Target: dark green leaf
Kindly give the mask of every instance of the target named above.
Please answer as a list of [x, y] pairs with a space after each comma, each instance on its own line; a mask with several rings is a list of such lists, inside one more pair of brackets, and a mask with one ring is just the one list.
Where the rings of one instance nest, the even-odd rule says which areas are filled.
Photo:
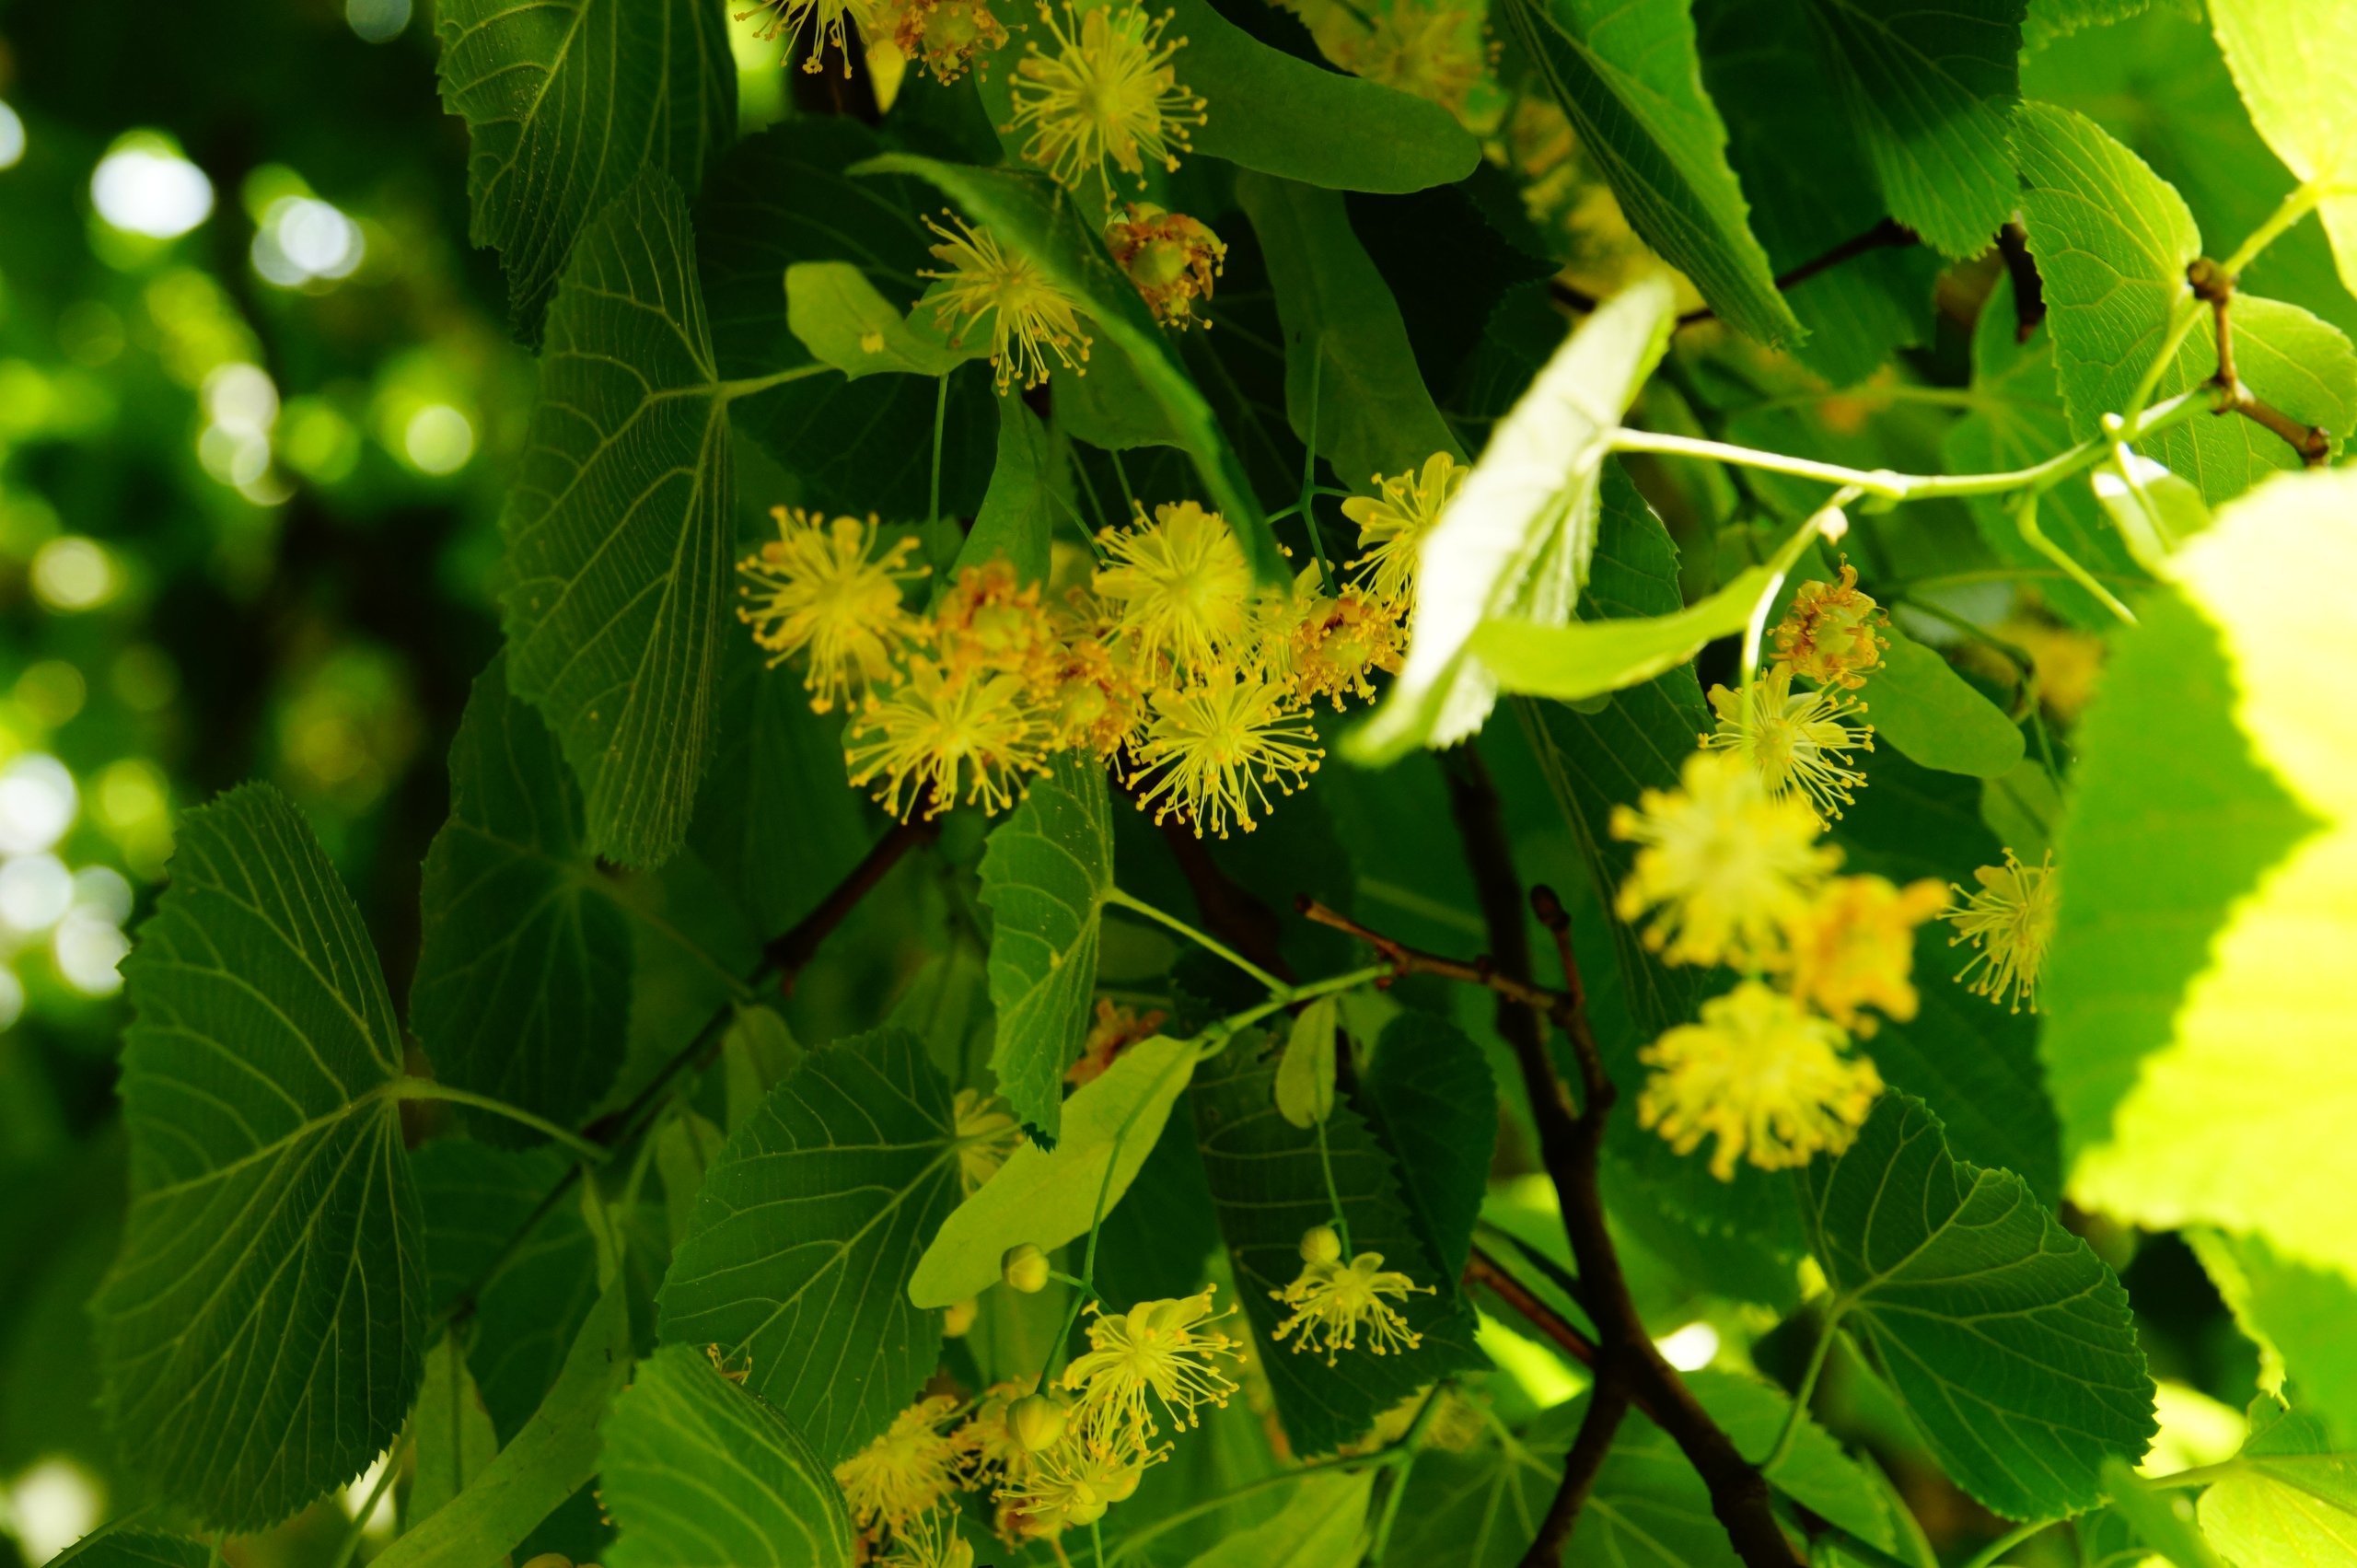
[[999, 431], [996, 456], [988, 489], [957, 560], [959, 569], [1004, 557], [1015, 566], [1019, 582], [1044, 582], [1049, 576], [1056, 477], [1052, 464], [1048, 429], [1018, 398], [1005, 398], [998, 401]]
[[1922, 766], [1982, 778], [2001, 777], [2021, 762], [2026, 746], [2019, 726], [1936, 653], [1894, 629], [1887, 633], [1884, 663], [1870, 678], [1865, 706], [1876, 737]]
[[2105, 1459], [2141, 1457], [2154, 1430], [2153, 1391], [2124, 1293], [2107, 1267], [2036, 1201], [2020, 1177], [1955, 1160], [1940, 1123], [1918, 1100], [1887, 1093], [1846, 1154], [1805, 1173], [1812, 1244], [1834, 1294], [1829, 1315], [1867, 1338], [1909, 1413], [1949, 1475], [1982, 1504], [2012, 1518], [2040, 1519], [2078, 1512], [2102, 1500]]
[[608, 1556], [616, 1568], [848, 1568], [854, 1559], [853, 1537], [841, 1492], [812, 1449], [771, 1406], [722, 1376], [698, 1347], [671, 1344], [644, 1362], [604, 1425], [600, 1499], [623, 1533]]
[[413, 1448], [412, 1476], [402, 1516], [403, 1528], [412, 1528], [459, 1495], [479, 1476], [499, 1450], [498, 1435], [482, 1400], [456, 1336], [446, 1332], [426, 1355], [423, 1383], [412, 1423]]
[[1386, 1025], [1361, 1078], [1360, 1104], [1376, 1133], [1399, 1156], [1402, 1191], [1428, 1254], [1436, 1260], [1445, 1289], [1453, 1289], [1466, 1264], [1474, 1224], [1486, 1186], [1497, 1126], [1497, 1092], [1482, 1052], [1461, 1029], [1436, 1016], [1409, 1011]]
[[1187, 40], [1175, 66], [1183, 84], [1210, 101], [1209, 119], [1191, 135], [1195, 151], [1258, 172], [1333, 190], [1402, 192], [1454, 183], [1472, 172], [1480, 158], [1479, 145], [1443, 107], [1384, 86], [1324, 69], [1268, 47], [1221, 15], [1208, 0], [1173, 0], [1171, 35]]
[[1247, 176], [1237, 181], [1237, 199], [1249, 215], [1264, 253], [1286, 343], [1286, 400], [1292, 430], [1306, 442], [1314, 432], [1318, 451], [1350, 484], [1367, 486], [1375, 475], [1412, 471], [1437, 451], [1462, 458], [1457, 443], [1427, 393], [1396, 301], [1354, 234], [1341, 196], [1289, 181]]
[[538, 5], [509, 0], [447, 0], [436, 12], [443, 106], [467, 121], [471, 143], [468, 180], [473, 243], [500, 250], [508, 274], [512, 313], [522, 335], [532, 340], [578, 236], [646, 169], [660, 169], [691, 192], [735, 133], [736, 75], [722, 11], [708, 0], [558, 0]]
[[1702, 87], [1693, 22], [1685, 5], [1659, 0], [1629, 5], [1608, 0], [1505, 0], [1502, 28], [1526, 50], [1617, 196], [1631, 227], [1696, 285], [1723, 319], [1764, 342], [1780, 344], [1803, 337], [1803, 330], [1775, 287], [1767, 256], [1748, 227], [1748, 206], [1726, 157], [1726, 129]]
[[909, 1304], [906, 1288], [923, 1249], [956, 1201], [958, 1176], [956, 1135], [948, 1094], [913, 1035], [888, 1027], [808, 1053], [752, 1121], [730, 1138], [708, 1176], [662, 1289], [660, 1335], [668, 1342], [718, 1345], [726, 1363], [751, 1368], [747, 1387], [772, 1404], [829, 1463], [874, 1437], [916, 1393], [937, 1361], [939, 1318]]
[[132, 1199], [121, 1255], [92, 1306], [111, 1423], [140, 1469], [194, 1517], [237, 1530], [268, 1526], [357, 1473], [389, 1442], [412, 1404], [421, 1374], [424, 1288], [416, 1199], [400, 1130], [401, 1039], [383, 977], [358, 911], [295, 807], [271, 785], [248, 785], [181, 818], [168, 888], [123, 967], [134, 1018], [125, 1033], [122, 1088], [132, 1148]]
[[[452, 813], [426, 856], [422, 899], [424, 936], [411, 994], [411, 1025], [426, 1046], [441, 1080], [524, 1107], [562, 1124], [576, 1123], [605, 1091], [621, 1061], [629, 998], [630, 936], [626, 921], [586, 846], [580, 794], [540, 714], [507, 691], [504, 657], [495, 659], [478, 679], [450, 753]], [[477, 1118], [479, 1134], [497, 1142], [515, 1142], [520, 1130], [508, 1119]]]
[[547, 716], [586, 792], [588, 841], [600, 854], [630, 865], [658, 865], [681, 843], [706, 759], [734, 495], [725, 408], [694, 271], [694, 244], [684, 200], [665, 175], [650, 172], [582, 234], [549, 315], [538, 408], [506, 513], [508, 685]]
[[[1284, 1310], [1271, 1297], [1301, 1272], [1300, 1243], [1304, 1233], [1333, 1216], [1315, 1132], [1289, 1126], [1274, 1108], [1274, 1063], [1254, 1063], [1248, 1038], [1198, 1069], [1190, 1098], [1205, 1171], [1235, 1272], [1237, 1286], [1295, 1452], [1305, 1457], [1326, 1453], [1364, 1434], [1377, 1415], [1446, 1372], [1487, 1365], [1474, 1345], [1470, 1311], [1443, 1295], [1414, 1295], [1401, 1308], [1411, 1328], [1424, 1336], [1421, 1349], [1380, 1356], [1344, 1351], [1336, 1367], [1296, 1353], [1298, 1337], [1282, 1343], [1271, 1338]], [[1354, 1109], [1339, 1105], [1323, 1132], [1353, 1250], [1376, 1252], [1423, 1286], [1438, 1283], [1388, 1160]]]
[[1368, 1504], [1374, 1482], [1372, 1471], [1314, 1475], [1294, 1485], [1282, 1511], [1255, 1527], [1234, 1533], [1191, 1560], [1187, 1568], [1349, 1568], [1362, 1558]]
[[131, 1527], [118, 1522], [87, 1536], [49, 1561], [62, 1568], [207, 1568], [214, 1561], [213, 1551], [205, 1543], [159, 1532]]
[[989, 968], [991, 994], [998, 1023], [991, 1065], [1001, 1090], [1018, 1117], [1054, 1139], [1061, 1126], [1062, 1080], [1087, 1031], [1103, 908], [1113, 883], [1112, 832], [1103, 764], [1094, 755], [1070, 752], [1059, 755], [1051, 772], [1033, 782], [1020, 807], [991, 833], [981, 868], [981, 900], [993, 915]]

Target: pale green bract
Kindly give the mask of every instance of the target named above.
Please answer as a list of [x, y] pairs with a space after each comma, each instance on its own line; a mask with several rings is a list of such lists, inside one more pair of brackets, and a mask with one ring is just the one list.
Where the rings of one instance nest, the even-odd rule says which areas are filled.
[[122, 1093], [131, 1144], [131, 1208], [119, 1256], [91, 1307], [110, 1419], [140, 1471], [193, 1518], [233, 1530], [259, 1529], [355, 1475], [394, 1437], [420, 1384], [425, 1299], [418, 1200], [401, 1130], [401, 1035], [362, 916], [294, 805], [272, 785], [251, 784], [181, 818], [169, 886], [123, 967], [134, 1018], [124, 1036]]
[[[929, 329], [932, 312], [923, 308], [913, 319], [884, 299], [862, 267], [846, 261], [794, 262], [785, 269], [785, 311], [791, 331], [814, 357], [854, 380], [872, 374], [897, 373], [939, 377], [987, 350], [979, 339], [969, 348], [952, 346]], [[919, 331], [911, 319], [927, 323], [927, 331]]]
[[1557, 625], [1515, 617], [1485, 621], [1472, 634], [1470, 650], [1505, 692], [1578, 702], [1642, 683], [1690, 662], [1705, 642], [1741, 632], [1772, 575], [1764, 567], [1750, 567], [1703, 599], [1671, 614], [1654, 617], [1606, 617]]
[[2002, 777], [2024, 760], [2024, 737], [2015, 723], [1955, 670], [1944, 656], [1894, 630], [1885, 633], [1888, 643], [1881, 666], [1871, 673], [1862, 695], [1876, 738], [1925, 766], [1981, 778]]

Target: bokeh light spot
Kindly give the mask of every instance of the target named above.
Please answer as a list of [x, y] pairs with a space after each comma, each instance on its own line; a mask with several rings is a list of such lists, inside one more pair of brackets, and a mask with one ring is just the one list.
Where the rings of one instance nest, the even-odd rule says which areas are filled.
[[462, 412], [447, 404], [436, 403], [419, 409], [409, 420], [403, 430], [403, 448], [410, 461], [424, 472], [437, 476], [454, 473], [463, 468], [475, 451], [474, 428]]
[[0, 771], [0, 854], [29, 854], [49, 851], [72, 825], [78, 808], [78, 794], [72, 773], [55, 758], [40, 752], [17, 757]]
[[11, 168], [21, 160], [26, 148], [26, 133], [21, 119], [7, 104], [0, 101], [0, 170]]
[[75, 889], [73, 876], [56, 856], [42, 854], [14, 856], [0, 865], [0, 925], [26, 935], [44, 931], [63, 919], [72, 905]]
[[358, 37], [370, 43], [387, 42], [397, 37], [406, 29], [412, 16], [412, 0], [346, 0], [345, 12], [347, 23]]
[[161, 138], [150, 134], [127, 137], [101, 159], [92, 175], [91, 195], [100, 216], [117, 230], [164, 239], [178, 238], [199, 226], [211, 215], [215, 200], [212, 183], [203, 172]]
[[30, 578], [36, 596], [52, 610], [69, 612], [91, 610], [110, 600], [121, 587], [114, 563], [101, 545], [87, 537], [69, 535], [48, 541], [36, 552], [30, 565]]

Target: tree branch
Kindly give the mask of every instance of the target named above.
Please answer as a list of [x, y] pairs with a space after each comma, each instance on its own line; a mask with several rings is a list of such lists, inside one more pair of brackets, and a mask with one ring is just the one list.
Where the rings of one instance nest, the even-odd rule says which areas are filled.
[[[1615, 1095], [1588, 1027], [1565, 914], [1559, 900], [1544, 892], [1534, 900], [1565, 965], [1566, 987], [1552, 991], [1532, 981], [1518, 893], [1509, 903], [1504, 890], [1519, 889], [1498, 798], [1477, 752], [1460, 751], [1446, 772], [1454, 818], [1504, 965], [1492, 957], [1468, 963], [1418, 951], [1305, 899], [1304, 913], [1370, 943], [1396, 974], [1428, 973], [1484, 986], [1514, 1005], [1502, 1012], [1501, 1024], [1519, 1066], [1537, 1130], [1541, 1159], [1557, 1192], [1579, 1278], [1581, 1304], [1596, 1329], [1592, 1422], [1583, 1422], [1582, 1440], [1596, 1433], [1605, 1446], [1620, 1417], [1608, 1406], [1638, 1401], [1679, 1446], [1705, 1482], [1716, 1516], [1746, 1568], [1798, 1568], [1799, 1560], [1771, 1510], [1769, 1485], [1700, 1404], [1654, 1344], [1637, 1310], [1605, 1218], [1596, 1176], [1602, 1143]], [[1570, 1460], [1591, 1464], [1588, 1443], [1576, 1442], [1549, 1520], [1557, 1529], [1535, 1542], [1523, 1568], [1554, 1568], [1590, 1482]], [[1542, 1019], [1564, 1029], [1579, 1062], [1585, 1105], [1576, 1111], [1546, 1051]]]
[[2211, 305], [2214, 324], [2216, 367], [2211, 380], [2227, 394], [2215, 413], [2235, 412], [2253, 421], [2290, 445], [2307, 467], [2319, 467], [2328, 461], [2331, 449], [2330, 434], [2319, 426], [2305, 425], [2257, 397], [2239, 378], [2234, 357], [2230, 310], [2238, 280], [2212, 260], [2202, 256], [2189, 264], [2186, 273], [2195, 296]]

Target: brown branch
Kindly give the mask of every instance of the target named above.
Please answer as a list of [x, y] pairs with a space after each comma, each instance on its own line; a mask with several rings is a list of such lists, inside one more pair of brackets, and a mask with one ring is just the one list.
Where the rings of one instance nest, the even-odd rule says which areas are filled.
[[2013, 303], [2015, 314], [2015, 343], [2026, 343], [2046, 318], [2047, 310], [2041, 278], [2028, 247], [2026, 231], [2021, 224], [2008, 220], [1998, 232], [1998, 247], [2004, 269], [2013, 285]]
[[[1565, 966], [1566, 986], [1557, 991], [1537, 985], [1531, 978], [1516, 877], [1498, 797], [1477, 753], [1458, 753], [1446, 773], [1453, 814], [1503, 963], [1491, 957], [1468, 963], [1418, 951], [1305, 899], [1304, 913], [1368, 942], [1396, 974], [1428, 973], [1484, 986], [1512, 1004], [1500, 1019], [1524, 1080], [1546, 1170], [1556, 1190], [1578, 1277], [1580, 1302], [1596, 1329], [1596, 1402], [1638, 1402], [1677, 1442], [1709, 1490], [1714, 1513], [1746, 1568], [1797, 1568], [1799, 1561], [1773, 1514], [1767, 1482], [1713, 1420], [1655, 1346], [1637, 1310], [1605, 1218], [1596, 1173], [1614, 1095], [1587, 1023], [1567, 920], [1559, 900], [1542, 892], [1534, 901]], [[1550, 1516], [1558, 1533], [1535, 1544], [1524, 1568], [1553, 1568], [1585, 1495], [1586, 1480], [1569, 1463]], [[1584, 1108], [1576, 1110], [1546, 1051], [1542, 1019], [1562, 1028], [1573, 1042], [1584, 1083]], [[1608, 1409], [1596, 1431], [1620, 1419]], [[1581, 1463], [1588, 1463], [1589, 1448], [1574, 1444]]]
[[1562, 1316], [1477, 1243], [1469, 1250], [1466, 1280], [1487, 1288], [1582, 1365], [1594, 1368], [1597, 1353], [1596, 1343]]
[[763, 968], [777, 974], [780, 990], [790, 994], [795, 982], [825, 940], [911, 849], [938, 836], [938, 821], [924, 819], [897, 823], [873, 844], [861, 860], [808, 915], [763, 947]]
[[[1894, 220], [1886, 218], [1873, 227], [1774, 277], [1773, 284], [1781, 291], [1790, 289], [1842, 263], [1876, 250], [1907, 247], [1919, 243], [1917, 235]], [[1558, 304], [1584, 314], [1596, 309], [1602, 300], [1556, 277], [1549, 282], [1550, 297]], [[1684, 327], [1716, 318], [1714, 309], [1707, 306], [1680, 315], [1675, 325]]]
[[1520, 1568], [1553, 1568], [1557, 1565], [1631, 1404], [1625, 1379], [1617, 1365], [1609, 1364], [1600, 1372], [1573, 1442], [1566, 1455], [1562, 1477], [1529, 1547], [1521, 1560]]
[[1259, 967], [1290, 983], [1297, 978], [1282, 955], [1280, 944], [1281, 929], [1276, 912], [1219, 867], [1201, 836], [1174, 815], [1157, 824], [1195, 900], [1199, 912], [1210, 932]]
[[2188, 265], [2188, 278], [2196, 297], [2211, 305], [2214, 327], [2216, 366], [2211, 380], [2227, 394], [2214, 413], [2234, 412], [2250, 420], [2289, 444], [2307, 467], [2319, 467], [2330, 459], [2330, 434], [2321, 427], [2304, 424], [2258, 397], [2239, 378], [2234, 359], [2231, 308], [2238, 280], [2209, 258], [2201, 256]]

